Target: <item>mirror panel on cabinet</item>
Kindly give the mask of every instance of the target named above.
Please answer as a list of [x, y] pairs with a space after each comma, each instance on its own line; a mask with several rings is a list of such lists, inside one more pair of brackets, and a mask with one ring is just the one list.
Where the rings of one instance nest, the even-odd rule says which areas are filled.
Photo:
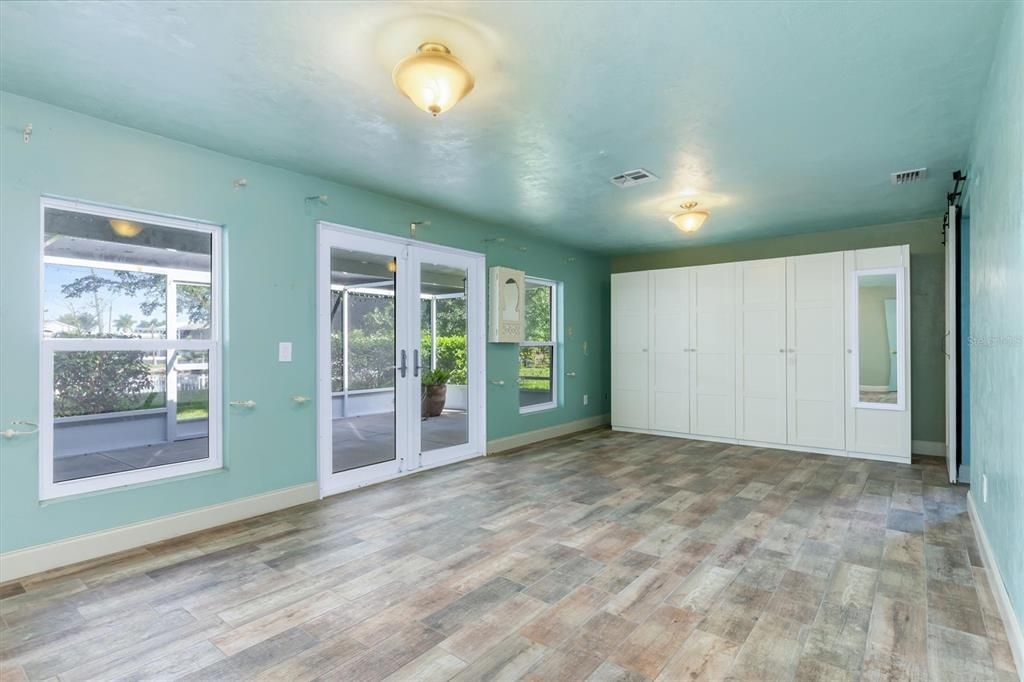
[[852, 373], [855, 380], [851, 382], [853, 407], [865, 409], [905, 410], [905, 381], [902, 358], [904, 347], [903, 311], [905, 306], [902, 267], [854, 271], [853, 276], [851, 318], [853, 325]]

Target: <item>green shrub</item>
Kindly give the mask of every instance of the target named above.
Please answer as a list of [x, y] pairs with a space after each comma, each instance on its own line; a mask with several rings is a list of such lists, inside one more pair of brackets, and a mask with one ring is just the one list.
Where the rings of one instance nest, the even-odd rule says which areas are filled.
[[[394, 387], [393, 370], [383, 369], [395, 364], [393, 336], [381, 334], [368, 335], [359, 330], [352, 330], [349, 340], [349, 359], [350, 365], [349, 390]], [[468, 375], [467, 366], [467, 342], [465, 336], [437, 337], [437, 365], [434, 369], [449, 372], [449, 384], [466, 384]], [[343, 390], [344, 365], [343, 360], [343, 340], [340, 332], [333, 332], [331, 340], [332, 364], [332, 391], [339, 392]], [[429, 368], [431, 350], [429, 333], [421, 336], [421, 365]]]
[[59, 417], [98, 414], [164, 406], [164, 393], [155, 392], [151, 376], [152, 367], [146, 363], [146, 351], [71, 351], [54, 353], [54, 416]]

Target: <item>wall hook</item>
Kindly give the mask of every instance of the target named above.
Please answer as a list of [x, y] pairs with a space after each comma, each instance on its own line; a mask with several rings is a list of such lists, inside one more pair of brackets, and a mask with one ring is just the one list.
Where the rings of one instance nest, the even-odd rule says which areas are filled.
[[31, 123], [27, 124], [23, 130], [23, 139], [24, 143], [29, 143], [33, 132], [33, 127]]
[[427, 220], [428, 221], [415, 221], [410, 223], [410, 235], [415, 238], [416, 234], [417, 228], [421, 226], [427, 226], [431, 225], [431, 221]]
[[248, 182], [246, 178], [241, 178], [234, 180], [233, 185], [234, 189], [242, 189], [247, 187]]
[[323, 205], [327, 205], [328, 201], [328, 195], [315, 195], [306, 197], [305, 200], [308, 203], [313, 202], [317, 202]]

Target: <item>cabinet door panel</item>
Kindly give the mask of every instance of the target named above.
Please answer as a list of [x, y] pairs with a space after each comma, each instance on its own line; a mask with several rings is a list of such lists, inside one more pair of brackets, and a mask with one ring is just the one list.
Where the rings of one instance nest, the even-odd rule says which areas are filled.
[[795, 445], [836, 449], [843, 449], [845, 442], [844, 340], [843, 253], [830, 253], [787, 258], [787, 343], [788, 443]]
[[786, 259], [775, 259], [737, 263], [737, 387], [736, 418], [737, 438], [786, 444], [787, 430], [786, 416], [787, 412], [786, 357], [784, 352], [786, 344]]
[[647, 272], [614, 274], [612, 277], [611, 334], [612, 394], [612, 426], [642, 429], [648, 428], [648, 276]]
[[736, 373], [735, 340], [736, 320], [735, 297], [735, 264], [693, 267], [691, 303], [692, 344], [690, 354], [691, 372], [695, 373], [690, 385], [691, 432], [698, 435], [731, 438], [736, 436]]
[[690, 421], [689, 391], [690, 373], [688, 346], [690, 333], [689, 306], [691, 273], [689, 269], [670, 269], [651, 272], [651, 368], [650, 379], [651, 429], [682, 433], [689, 433]]

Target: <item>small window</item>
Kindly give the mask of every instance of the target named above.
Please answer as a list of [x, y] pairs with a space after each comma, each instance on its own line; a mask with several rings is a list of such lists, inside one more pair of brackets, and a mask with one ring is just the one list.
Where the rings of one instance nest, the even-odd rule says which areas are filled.
[[556, 282], [527, 277], [526, 281], [525, 304], [525, 340], [520, 343], [518, 381], [520, 412], [524, 413], [554, 408], [557, 404], [558, 342], [557, 316], [558, 286]]
[[40, 497], [44, 499], [99, 490], [220, 467], [220, 372], [218, 262], [220, 231], [216, 226], [47, 199], [43, 201], [43, 289], [42, 293]]

